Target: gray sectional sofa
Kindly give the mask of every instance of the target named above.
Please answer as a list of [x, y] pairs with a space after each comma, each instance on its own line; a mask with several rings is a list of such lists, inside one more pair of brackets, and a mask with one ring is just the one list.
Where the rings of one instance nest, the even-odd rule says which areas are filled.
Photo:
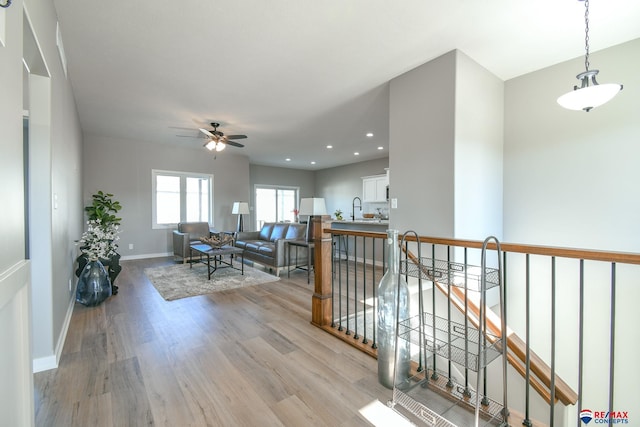
[[276, 270], [275, 273], [279, 277], [280, 270], [284, 267], [291, 265], [306, 264], [307, 257], [306, 248], [302, 248], [297, 251], [291, 251], [292, 259], [288, 259], [288, 250], [286, 242], [291, 240], [306, 241], [307, 224], [291, 223], [265, 223], [260, 231], [242, 232], [237, 232], [236, 237], [235, 246], [244, 249], [244, 259], [253, 261]]

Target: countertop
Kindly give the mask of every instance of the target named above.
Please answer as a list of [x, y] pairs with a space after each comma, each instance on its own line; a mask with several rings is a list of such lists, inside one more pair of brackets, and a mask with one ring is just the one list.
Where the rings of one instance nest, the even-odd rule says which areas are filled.
[[343, 224], [350, 225], [348, 224], [359, 225], [370, 225], [374, 226], [377, 225], [383, 226], [382, 225], [386, 226], [390, 225], [388, 220], [368, 219], [363, 219], [359, 218], [355, 220], [336, 220], [332, 221], [332, 224]]

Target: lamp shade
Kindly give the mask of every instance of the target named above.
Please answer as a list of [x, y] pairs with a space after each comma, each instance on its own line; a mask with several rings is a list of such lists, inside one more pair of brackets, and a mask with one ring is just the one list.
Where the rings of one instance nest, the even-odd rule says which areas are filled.
[[300, 208], [299, 215], [327, 215], [326, 207], [324, 198], [302, 198], [300, 204]]
[[249, 214], [249, 207], [248, 202], [234, 202], [232, 208], [232, 214]]

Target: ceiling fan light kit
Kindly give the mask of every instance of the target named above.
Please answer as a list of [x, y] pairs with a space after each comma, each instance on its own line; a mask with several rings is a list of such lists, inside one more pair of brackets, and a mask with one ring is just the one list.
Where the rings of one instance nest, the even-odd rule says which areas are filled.
[[225, 149], [227, 144], [233, 146], [241, 148], [245, 145], [231, 140], [234, 139], [243, 139], [248, 137], [245, 135], [226, 135], [222, 132], [217, 130], [220, 124], [212, 121], [211, 125], [213, 128], [213, 130], [208, 130], [203, 128], [199, 128], [199, 131], [206, 135], [209, 139], [204, 145], [204, 147], [211, 151], [219, 152]]
[[611, 83], [600, 85], [596, 80], [596, 76], [600, 70], [589, 70], [589, 0], [578, 0], [584, 1], [585, 5], [585, 71], [576, 76], [581, 82], [580, 86], [575, 85], [573, 90], [561, 96], [557, 100], [558, 104], [566, 109], [575, 110], [583, 110], [587, 112], [594, 108], [604, 104], [616, 96], [624, 87], [620, 84]]

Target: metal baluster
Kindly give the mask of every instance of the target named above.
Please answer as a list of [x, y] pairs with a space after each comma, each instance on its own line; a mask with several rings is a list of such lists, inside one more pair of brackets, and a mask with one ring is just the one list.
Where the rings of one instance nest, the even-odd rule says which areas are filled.
[[452, 284], [451, 273], [451, 266], [450, 253], [451, 247], [447, 245], [447, 324], [448, 322], [447, 331], [448, 357], [448, 380], [446, 386], [448, 388], [453, 388], [454, 385], [452, 381], [452, 371], [451, 350], [452, 346], [451, 337], [451, 331], [452, 325], [451, 320], [451, 288]]
[[554, 255], [551, 259], [552, 265], [551, 298], [551, 358], [550, 401], [550, 419], [549, 426], [553, 427], [554, 423], [555, 407], [554, 403], [555, 401], [555, 337], [556, 307], [555, 288], [556, 290], [556, 258]]
[[357, 275], [358, 268], [357, 267], [357, 236], [354, 236], [354, 278], [353, 282], [354, 286], [354, 318], [355, 326], [353, 339], [359, 339], [358, 328], [358, 322], [357, 301], [358, 301], [357, 294], [357, 288], [358, 284]]
[[[584, 345], [584, 259], [580, 259], [579, 299], [579, 355], [578, 376], [578, 414], [580, 414], [582, 410], [583, 382], [583, 367]], [[583, 427], [580, 419], [578, 416], [577, 423], [577, 427]]]
[[351, 335], [350, 324], [350, 306], [349, 302], [350, 286], [350, 274], [349, 251], [349, 242], [350, 240], [348, 235], [346, 241], [346, 254], [347, 258], [346, 263], [346, 318], [346, 328], [345, 335]]
[[342, 250], [343, 236], [339, 234], [338, 243], [339, 250], [338, 253], [339, 259], [338, 263], [339, 277], [339, 317], [339, 324], [338, 331], [343, 331], [342, 322], [342, 299], [343, 301], [342, 294], [342, 269], [341, 254]]
[[614, 393], [614, 376], [615, 346], [615, 320], [616, 286], [616, 264], [614, 261], [611, 265], [611, 299], [610, 340], [610, 356], [609, 379], [609, 403], [608, 407], [609, 413], [613, 413]]
[[471, 397], [471, 394], [469, 386], [469, 368], [468, 370], [469, 362], [469, 339], [468, 335], [469, 331], [468, 294], [468, 248], [464, 247], [464, 296], [465, 294], [464, 308], [465, 320], [464, 318], [465, 326], [465, 367], [464, 371], [465, 381], [465, 387], [463, 395], [469, 398]]
[[336, 244], [335, 240], [336, 236], [332, 234], [332, 261], [331, 265], [332, 271], [331, 284], [332, 294], [331, 298], [332, 298], [331, 310], [332, 312], [331, 323], [331, 327], [334, 328], [336, 324], [335, 323], [335, 305], [336, 307], [335, 300], [335, 272], [336, 268], [335, 263], [335, 251], [334, 249]]
[[525, 312], [525, 330], [526, 350], [525, 369], [526, 375], [525, 380], [525, 418], [522, 423], [524, 426], [531, 427], [532, 423], [529, 416], [530, 394], [530, 254], [526, 254], [526, 269], [525, 288], [526, 296], [525, 305], [526, 303]]
[[[377, 301], [377, 285], [375, 271], [375, 254], [376, 240], [380, 239], [374, 239], [373, 250], [374, 267], [372, 277], [372, 292], [374, 304], [374, 308], [377, 306], [375, 302]], [[377, 314], [375, 308], [373, 311], [373, 331], [372, 344], [372, 348], [377, 348], [376, 339], [377, 318]]]
[[367, 326], [366, 309], [366, 260], [366, 244], [366, 236], [363, 239], [363, 281], [362, 279], [363, 287], [363, 305], [362, 303], [363, 311], [363, 338], [362, 343], [368, 343], [367, 336], [367, 329], [366, 324]]
[[438, 379], [436, 360], [436, 309], [435, 305], [436, 297], [436, 287], [435, 282], [436, 278], [435, 269], [435, 244], [432, 244], [432, 303], [432, 330], [433, 360], [433, 371], [431, 379], [436, 380]]

